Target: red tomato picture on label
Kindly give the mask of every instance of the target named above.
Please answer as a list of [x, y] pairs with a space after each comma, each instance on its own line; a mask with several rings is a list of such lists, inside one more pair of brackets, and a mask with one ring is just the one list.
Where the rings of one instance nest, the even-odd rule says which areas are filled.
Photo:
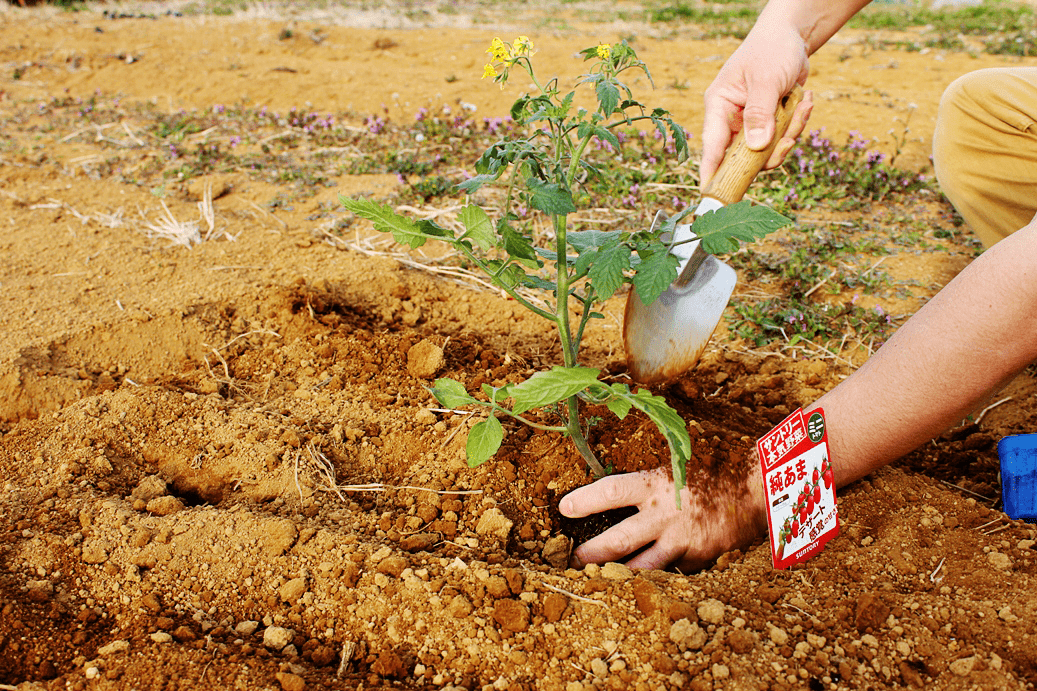
[[820, 503], [820, 486], [818, 485], [814, 487], [813, 494], [813, 503]]
[[794, 520], [791, 525], [791, 532], [793, 537], [798, 537], [799, 527], [799, 520]]

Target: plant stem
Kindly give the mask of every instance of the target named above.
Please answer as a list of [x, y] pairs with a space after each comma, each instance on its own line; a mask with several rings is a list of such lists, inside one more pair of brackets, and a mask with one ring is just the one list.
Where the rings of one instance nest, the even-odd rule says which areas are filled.
[[[572, 337], [569, 316], [569, 301], [570, 279], [568, 266], [566, 262], [567, 237], [566, 214], [555, 214], [554, 219], [557, 259], [556, 268], [557, 282], [556, 322], [561, 340], [564, 362], [567, 367], [574, 367], [577, 363], [577, 349]], [[580, 422], [578, 397], [574, 395], [567, 400], [567, 430], [574, 444], [595, 477], [604, 477], [605, 470], [597, 459], [585, 437]], [[566, 182], [571, 186], [580, 156], [590, 139], [588, 135], [583, 139], [574, 155]]]

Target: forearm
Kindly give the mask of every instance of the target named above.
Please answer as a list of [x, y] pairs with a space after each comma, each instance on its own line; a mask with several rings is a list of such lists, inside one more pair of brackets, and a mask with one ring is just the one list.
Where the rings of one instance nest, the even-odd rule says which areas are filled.
[[773, 33], [776, 24], [791, 24], [805, 41], [808, 55], [812, 54], [843, 26], [853, 15], [870, 2], [870, 0], [771, 0], [762, 11], [754, 27], [753, 32]]
[[908, 321], [864, 366], [813, 405], [824, 407], [836, 484], [845, 485], [904, 455], [964, 419], [986, 399], [1037, 358], [1037, 227], [1032, 223], [981, 255]]

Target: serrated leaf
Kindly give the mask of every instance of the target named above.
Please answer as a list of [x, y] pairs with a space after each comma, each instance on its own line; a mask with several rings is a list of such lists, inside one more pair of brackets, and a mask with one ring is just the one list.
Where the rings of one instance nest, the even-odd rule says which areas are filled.
[[621, 235], [621, 231], [604, 231], [591, 229], [582, 231], [570, 231], [566, 237], [568, 244], [572, 245], [578, 252], [582, 252], [588, 249], [597, 249], [616, 239]]
[[499, 175], [479, 174], [457, 184], [456, 187], [461, 190], [470, 194], [476, 191], [485, 184], [496, 181]]
[[680, 508], [680, 497], [679, 492], [686, 484], [686, 465], [691, 453], [691, 443], [686, 424], [677, 412], [667, 404], [663, 397], [654, 395], [641, 388], [637, 393], [625, 399], [646, 414], [656, 425], [666, 440], [671, 454], [671, 468], [677, 494], [677, 504]]
[[603, 301], [614, 295], [624, 281], [624, 272], [630, 268], [630, 258], [631, 252], [630, 247], [623, 245], [603, 248], [596, 253], [595, 261], [587, 272], [596, 294], [596, 299]]
[[491, 402], [498, 404], [510, 397], [510, 384], [506, 385], [503, 387], [494, 387], [489, 384], [483, 383], [481, 389]]
[[491, 219], [481, 207], [470, 204], [462, 208], [459, 214], [459, 219], [465, 227], [466, 231], [462, 238], [468, 238], [483, 251], [487, 251], [496, 244], [496, 237]]
[[615, 84], [607, 79], [603, 78], [598, 81], [595, 89], [601, 112], [607, 117], [612, 115], [615, 111], [618, 105], [620, 97], [619, 91]]
[[631, 409], [633, 405], [628, 400], [621, 398], [613, 398], [606, 401], [606, 405], [610, 411], [620, 419], [624, 419]]
[[791, 220], [764, 206], [754, 206], [750, 201], [742, 201], [699, 216], [692, 226], [692, 232], [697, 236], [702, 238], [702, 248], [712, 254], [732, 252], [738, 249], [740, 242], [752, 242], [764, 237], [768, 234], [789, 225]]
[[435, 381], [433, 386], [430, 390], [433, 395], [440, 404], [445, 408], [454, 409], [466, 405], [479, 402], [471, 396], [460, 382], [449, 378], [440, 378]]
[[598, 126], [600, 127], [595, 128], [595, 134], [598, 138], [607, 142], [616, 150], [620, 150], [620, 142], [614, 133], [608, 128]]
[[517, 414], [536, 408], [558, 402], [578, 393], [597, 381], [600, 370], [591, 368], [554, 366], [550, 371], [538, 372], [524, 382], [512, 386], [511, 393], [514, 402], [513, 411]]
[[554, 183], [545, 183], [531, 177], [527, 182], [531, 190], [530, 199], [530, 206], [549, 215], [561, 215], [573, 213], [577, 210], [570, 191]]
[[551, 292], [556, 291], [557, 287], [556, 283], [542, 278], [538, 276], [527, 274], [523, 281], [523, 285], [530, 288]]
[[466, 456], [469, 467], [476, 467], [492, 457], [500, 448], [503, 438], [503, 429], [499, 420], [491, 414], [490, 416], [474, 425], [469, 432], [466, 447]]
[[502, 238], [504, 250], [513, 258], [537, 261], [535, 251], [531, 240], [514, 229], [509, 225], [504, 225], [499, 229]]
[[426, 242], [427, 238], [416, 223], [392, 210], [389, 206], [364, 199], [355, 199], [340, 195], [339, 199], [343, 206], [356, 215], [372, 221], [374, 228], [380, 232], [391, 232], [395, 241], [400, 244], [405, 244], [413, 248], [418, 248]]
[[678, 156], [678, 160], [682, 162], [688, 158], [689, 154], [686, 134], [683, 128], [671, 120], [669, 122], [671, 132], [674, 139], [675, 149]]
[[647, 306], [655, 301], [670, 285], [677, 277], [677, 268], [680, 260], [675, 256], [667, 252], [657, 252], [647, 257], [642, 257], [632, 281], [633, 286], [642, 302]]

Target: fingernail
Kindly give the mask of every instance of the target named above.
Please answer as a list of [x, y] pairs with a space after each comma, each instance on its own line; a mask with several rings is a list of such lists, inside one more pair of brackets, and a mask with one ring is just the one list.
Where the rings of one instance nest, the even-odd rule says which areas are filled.
[[559, 512], [568, 517], [571, 517], [573, 509], [572, 503], [571, 499], [567, 498], [563, 498], [559, 504]]
[[576, 569], [581, 569], [585, 566], [584, 562], [580, 559], [575, 551], [570, 555], [570, 567]]
[[762, 128], [754, 128], [748, 130], [746, 133], [746, 144], [753, 149], [762, 149], [767, 145], [766, 136], [766, 131]]

